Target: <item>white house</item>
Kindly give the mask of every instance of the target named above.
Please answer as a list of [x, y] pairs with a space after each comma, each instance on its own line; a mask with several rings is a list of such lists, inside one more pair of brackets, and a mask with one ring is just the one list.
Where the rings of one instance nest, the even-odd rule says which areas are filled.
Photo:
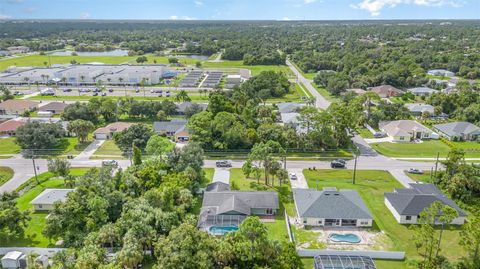
[[379, 125], [380, 130], [385, 133], [391, 138], [393, 142], [409, 142], [415, 139], [438, 139], [439, 135], [423, 125], [415, 121], [411, 120], [397, 120], [399, 121], [380, 122]]
[[14, 269], [19, 268], [24, 268], [27, 266], [27, 262], [25, 256], [22, 252], [16, 251], [11, 251], [6, 254], [2, 257], [1, 262], [2, 268]]
[[437, 187], [432, 184], [427, 184], [411, 183], [410, 188], [400, 189], [395, 189], [393, 193], [385, 193], [384, 195], [386, 208], [387, 207], [391, 212], [399, 224], [417, 224], [421, 212], [426, 208], [430, 207], [433, 202], [438, 201], [455, 209], [458, 213], [458, 217], [453, 220], [451, 224], [461, 225], [465, 223], [466, 215], [462, 209], [440, 191]]
[[314, 189], [298, 189], [293, 189], [294, 200], [299, 221], [305, 226], [340, 227], [371, 227], [373, 223], [373, 217], [364, 202], [356, 191], [347, 189], [339, 190], [335, 188], [325, 188], [321, 191]]
[[480, 127], [468, 122], [452, 122], [450, 123], [433, 125], [433, 129], [437, 131], [440, 135], [450, 140], [459, 140], [476, 141], [480, 140]]
[[427, 74], [434, 76], [438, 76], [453, 77], [455, 74], [452, 72], [447, 70], [441, 69], [431, 69], [433, 70], [428, 70]]
[[69, 193], [75, 190], [73, 189], [46, 189], [30, 202], [34, 207], [35, 211], [48, 211], [53, 210], [55, 201], [56, 202], [64, 202], [67, 198], [68, 193]]

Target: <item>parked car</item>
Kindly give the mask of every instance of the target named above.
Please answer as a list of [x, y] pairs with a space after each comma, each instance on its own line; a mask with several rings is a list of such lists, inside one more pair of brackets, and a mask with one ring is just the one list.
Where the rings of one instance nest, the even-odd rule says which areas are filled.
[[102, 92], [101, 95], [102, 97], [103, 95], [103, 97], [107, 95], [107, 93], [106, 92]]
[[15, 96], [19, 96], [24, 94], [23, 93], [19, 91], [15, 91], [13, 95]]
[[138, 93], [140, 92], [140, 89], [136, 88], [138, 89], [135, 89], [135, 92]]
[[415, 174], [422, 174], [425, 173], [421, 170], [414, 168], [410, 168], [408, 171], [408, 173]]
[[111, 87], [108, 91], [111, 93], [114, 92], [114, 91]]
[[232, 165], [230, 161], [217, 161], [216, 163], [216, 167], [232, 167]]
[[338, 159], [331, 162], [331, 168], [345, 168], [346, 166], [346, 164], [344, 160]]
[[297, 180], [298, 179], [296, 173], [292, 173], [294, 172], [290, 173], [290, 179], [293, 180]]
[[72, 89], [70, 88], [65, 88], [67, 89], [63, 89], [63, 92], [72, 92]]
[[170, 97], [170, 93], [166, 93], [166, 97]]
[[170, 89], [168, 89], [167, 88], [166, 93], [170, 93]]
[[382, 132], [377, 132], [375, 133], [374, 134], [374, 138], [382, 138], [386, 137], [386, 134]]
[[118, 166], [118, 162], [114, 160], [103, 160], [102, 162], [102, 166], [111, 166], [116, 167]]
[[101, 92], [101, 90], [97, 88], [96, 88], [92, 91], [95, 92]]
[[158, 97], [162, 97], [163, 95], [164, 94], [160, 93], [159, 92]]
[[89, 92], [92, 90], [85, 88], [87, 89], [80, 89], [79, 91], [83, 93]]
[[98, 92], [95, 92], [91, 95], [94, 96], [98, 96]]

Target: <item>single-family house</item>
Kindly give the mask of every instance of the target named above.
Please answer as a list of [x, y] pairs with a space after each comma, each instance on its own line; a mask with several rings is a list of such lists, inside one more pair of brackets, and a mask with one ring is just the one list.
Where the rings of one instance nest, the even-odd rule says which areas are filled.
[[173, 137], [176, 142], [186, 142], [190, 139], [190, 134], [187, 128], [187, 121], [185, 120], [173, 120], [171, 121], [162, 121], [154, 122], [153, 125], [154, 130], [157, 134], [161, 135], [165, 135], [168, 137]]
[[399, 121], [394, 121], [380, 122], [379, 125], [380, 130], [385, 133], [391, 138], [393, 142], [409, 142], [416, 139], [439, 139], [438, 134], [421, 124], [416, 121], [410, 120], [397, 120]]
[[346, 89], [344, 93], [341, 94], [344, 95], [349, 92], [352, 92], [358, 95], [362, 95], [366, 93], [366, 91], [360, 88], [353, 88], [349, 89]]
[[298, 218], [304, 226], [342, 227], [371, 227], [373, 222], [373, 217], [369, 210], [359, 195], [355, 190], [346, 189], [338, 190], [334, 187], [328, 187], [321, 191], [314, 189], [293, 189], [294, 200]]
[[435, 110], [433, 106], [428, 104], [413, 103], [411, 104], [405, 104], [405, 105], [412, 115], [417, 116], [423, 116], [421, 115], [425, 112], [428, 112], [430, 116], [434, 116], [435, 114]]
[[452, 77], [454, 77], [455, 74], [453, 72], [443, 69], [432, 69], [427, 71], [427, 74], [434, 76]]
[[437, 92], [437, 90], [427, 87], [417, 87], [413, 88], [407, 89], [408, 92], [410, 92], [416, 96], [428, 96], [432, 94]]
[[279, 103], [277, 104], [278, 112], [281, 113], [290, 113], [297, 112], [306, 105], [304, 105], [304, 104], [292, 102], [285, 102], [283, 103]]
[[129, 128], [132, 124], [133, 123], [121, 122], [114, 122], [116, 123], [111, 123], [104, 127], [98, 128], [98, 129], [94, 131], [94, 135], [95, 139], [100, 140], [104, 140], [111, 139], [116, 132], [121, 132]]
[[418, 223], [420, 213], [426, 208], [430, 207], [432, 203], [436, 201], [454, 208], [459, 215], [450, 223], [460, 225], [464, 224], [466, 217], [466, 213], [453, 201], [447, 197], [433, 184], [410, 183], [410, 188], [396, 189], [391, 193], [384, 193], [385, 204], [394, 216], [398, 223], [403, 224], [414, 224]]
[[12, 269], [21, 268], [25, 268], [27, 267], [27, 263], [26, 256], [25, 254], [19, 251], [11, 251], [7, 253], [2, 257], [1, 262], [2, 268]]
[[274, 216], [279, 208], [279, 200], [277, 192], [269, 191], [246, 191], [230, 190], [227, 183], [220, 182], [216, 182], [208, 185], [203, 195], [203, 200], [198, 223], [198, 228], [211, 232], [216, 233], [209, 228], [213, 227], [232, 226], [238, 227], [243, 220], [248, 216], [254, 215], [259, 216]]
[[388, 98], [402, 95], [403, 93], [403, 91], [394, 87], [390, 85], [382, 85], [380, 86], [373, 87], [369, 90], [378, 94], [380, 98]]
[[16, 119], [11, 119], [4, 122], [0, 123], [0, 136], [15, 136], [18, 128], [26, 124], [26, 122], [15, 118]]
[[48, 211], [53, 210], [55, 201], [56, 202], [62, 202], [66, 201], [67, 197], [70, 192], [74, 191], [74, 189], [46, 189], [33, 199], [30, 203], [34, 206], [34, 210], [39, 211]]
[[0, 103], [0, 115], [20, 115], [24, 113], [26, 111], [35, 111], [39, 103], [34, 101], [18, 99], [10, 99]]
[[449, 123], [433, 125], [433, 129], [437, 132], [442, 136], [450, 140], [459, 140], [476, 141], [480, 140], [480, 127], [468, 122], [452, 122]]
[[39, 107], [38, 111], [41, 112], [49, 112], [55, 115], [57, 115], [63, 113], [65, 108], [69, 105], [63, 102], [50, 102], [48, 103]]

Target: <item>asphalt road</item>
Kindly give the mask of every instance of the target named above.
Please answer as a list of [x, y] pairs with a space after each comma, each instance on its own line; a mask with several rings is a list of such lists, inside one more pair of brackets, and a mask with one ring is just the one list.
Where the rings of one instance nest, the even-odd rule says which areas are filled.
[[298, 82], [302, 83], [307, 89], [316, 99], [316, 106], [317, 108], [326, 109], [330, 106], [331, 102], [327, 100], [311, 85], [312, 81], [304, 77], [302, 73], [288, 60], [286, 62], [287, 65], [292, 71], [298, 79]]

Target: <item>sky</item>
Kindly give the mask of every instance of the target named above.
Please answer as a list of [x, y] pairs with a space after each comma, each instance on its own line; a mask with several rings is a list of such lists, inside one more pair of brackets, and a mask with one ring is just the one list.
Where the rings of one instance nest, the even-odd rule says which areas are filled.
[[0, 0], [0, 19], [121, 19], [144, 20], [369, 20], [392, 19], [480, 19], [480, 0]]

